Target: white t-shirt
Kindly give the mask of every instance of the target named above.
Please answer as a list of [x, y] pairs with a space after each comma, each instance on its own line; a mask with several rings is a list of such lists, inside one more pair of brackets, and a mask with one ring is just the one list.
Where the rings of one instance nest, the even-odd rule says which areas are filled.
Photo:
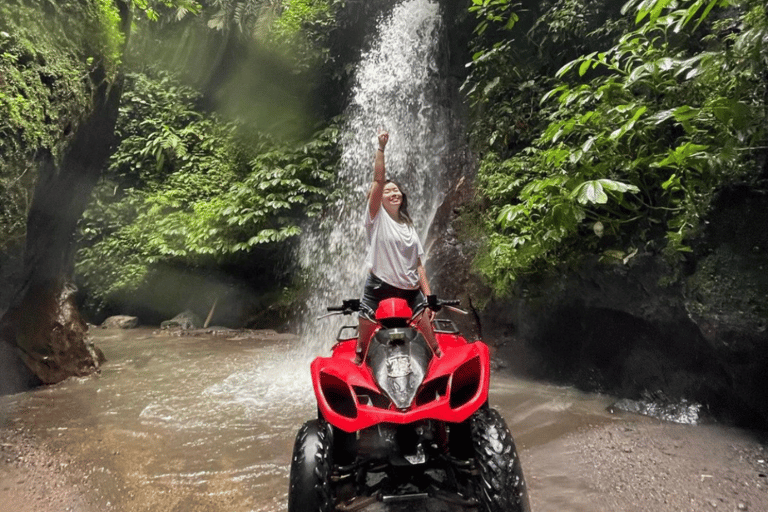
[[368, 270], [383, 281], [398, 288], [410, 290], [419, 288], [418, 261], [424, 254], [424, 250], [414, 227], [404, 223], [397, 223], [381, 206], [373, 219], [371, 219], [368, 205], [366, 205], [365, 218], [364, 224], [367, 232], [368, 242], [365, 265]]

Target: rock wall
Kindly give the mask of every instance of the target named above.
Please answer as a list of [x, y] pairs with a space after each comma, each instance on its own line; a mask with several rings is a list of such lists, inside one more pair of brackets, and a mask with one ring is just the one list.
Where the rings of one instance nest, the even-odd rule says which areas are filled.
[[15, 353], [27, 368], [20, 365], [17, 358], [8, 361], [22, 374], [30, 370], [41, 382], [48, 384], [59, 382], [71, 376], [85, 375], [97, 370], [104, 356], [94, 348], [86, 336], [87, 326], [80, 316], [74, 297], [76, 288], [70, 284], [73, 266], [75, 228], [110, 152], [121, 91], [121, 80], [107, 82], [106, 69], [97, 65], [89, 77], [94, 86], [92, 111], [79, 125], [65, 154], [57, 160], [48, 152], [38, 158], [39, 168], [35, 190], [28, 214], [22, 273], [19, 285], [13, 290], [11, 303], [0, 319], [0, 343], [6, 344], [6, 352]]
[[[625, 262], [602, 263], [595, 258], [587, 259], [578, 270], [555, 270], [548, 275], [519, 280], [510, 298], [493, 298], [470, 268], [477, 242], [463, 232], [461, 209], [472, 208], [472, 190], [467, 177], [456, 181], [439, 212], [432, 230], [428, 264], [437, 293], [464, 297], [463, 303], [486, 304], [478, 313], [480, 333], [469, 319], [461, 319], [463, 331], [481, 335], [495, 350], [495, 358], [522, 376], [552, 380], [592, 391], [601, 391], [628, 398], [640, 398], [649, 394], [673, 401], [685, 400], [700, 402], [713, 417], [739, 425], [768, 427], [768, 302], [768, 231], [759, 227], [768, 219], [768, 196], [744, 187], [721, 192], [689, 259], [675, 269], [659, 254], [640, 253]], [[663, 285], [674, 273], [683, 276], [669, 285]]]

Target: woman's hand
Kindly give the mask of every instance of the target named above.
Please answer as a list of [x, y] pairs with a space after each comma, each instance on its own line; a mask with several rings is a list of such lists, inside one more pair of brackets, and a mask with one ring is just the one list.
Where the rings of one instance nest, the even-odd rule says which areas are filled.
[[384, 151], [385, 148], [388, 141], [389, 136], [388, 132], [382, 129], [379, 129], [378, 133], [378, 137], [379, 149], [383, 151]]

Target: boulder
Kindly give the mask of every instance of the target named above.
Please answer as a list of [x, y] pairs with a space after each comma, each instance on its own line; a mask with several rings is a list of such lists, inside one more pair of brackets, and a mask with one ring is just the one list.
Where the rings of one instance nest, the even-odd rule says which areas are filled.
[[[17, 356], [10, 362], [17, 374], [17, 384], [33, 380], [42, 384], [54, 384], [72, 376], [85, 376], [97, 371], [105, 361], [104, 354], [88, 339], [86, 323], [79, 314], [74, 296], [77, 289], [74, 285], [57, 280], [33, 281], [18, 304], [8, 310], [0, 322], [0, 343], [9, 344], [3, 350], [7, 355], [9, 351]], [[18, 362], [23, 363], [29, 372], [21, 367]], [[35, 378], [30, 379], [29, 371]]]
[[186, 310], [169, 320], [164, 321], [160, 324], [162, 329], [169, 329], [178, 328], [184, 330], [198, 329], [203, 327], [203, 322], [201, 318], [191, 310]]
[[100, 327], [104, 329], [110, 328], [127, 329], [131, 329], [136, 328], [139, 324], [138, 318], [134, 316], [122, 315], [117, 315], [106, 318]]

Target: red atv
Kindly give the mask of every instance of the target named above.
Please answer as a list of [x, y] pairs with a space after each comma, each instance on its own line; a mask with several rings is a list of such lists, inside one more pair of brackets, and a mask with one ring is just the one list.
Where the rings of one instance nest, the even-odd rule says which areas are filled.
[[[292, 459], [288, 505], [289, 512], [358, 511], [376, 502], [396, 502], [431, 499], [488, 512], [530, 511], [525, 481], [513, 438], [502, 416], [488, 405], [490, 367], [488, 347], [480, 341], [468, 342], [449, 319], [435, 319], [432, 326], [443, 355], [436, 358], [415, 322], [415, 316], [404, 299], [390, 298], [382, 301], [376, 313], [378, 326], [370, 341], [364, 363], [359, 366], [354, 363], [358, 326], [342, 326], [330, 357], [318, 357], [311, 363], [311, 373], [318, 406], [318, 419], [306, 422], [297, 433]], [[359, 311], [360, 300], [345, 300], [342, 306], [327, 308], [334, 314], [350, 314]], [[429, 295], [428, 306], [434, 311], [458, 305], [458, 301], [445, 301]]]

